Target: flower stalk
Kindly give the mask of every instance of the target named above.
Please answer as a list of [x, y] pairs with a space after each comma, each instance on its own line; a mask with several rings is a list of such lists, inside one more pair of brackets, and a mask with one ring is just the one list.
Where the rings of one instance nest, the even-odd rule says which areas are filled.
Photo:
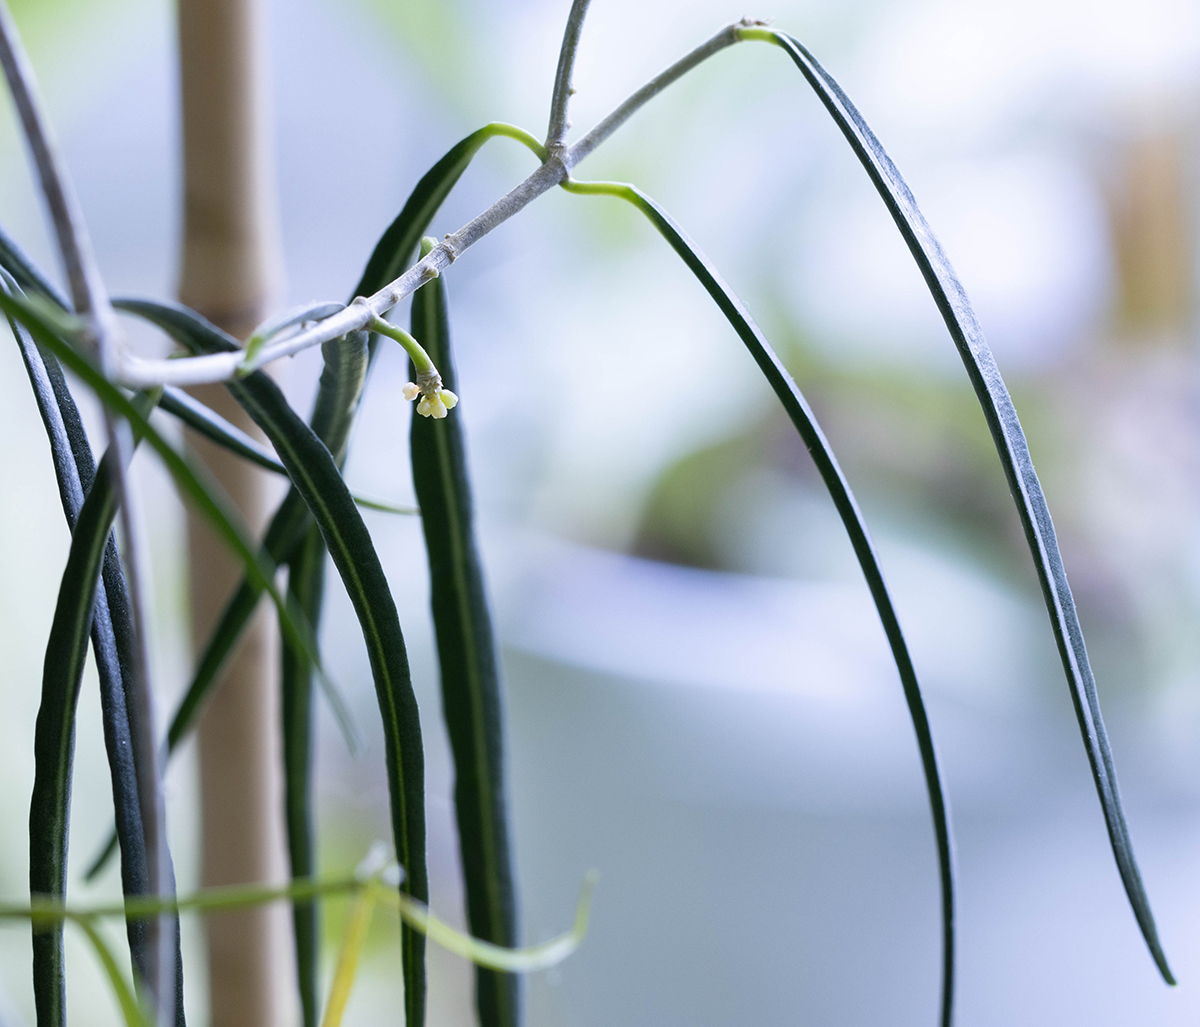
[[443, 386], [440, 374], [426, 351], [412, 335], [399, 326], [376, 316], [369, 324], [369, 330], [388, 337], [399, 343], [408, 355], [413, 364], [415, 381], [407, 382], [402, 389], [403, 398], [410, 401], [420, 398], [416, 408], [419, 415], [438, 419], [445, 418], [449, 410], [454, 408], [458, 402], [457, 395]]

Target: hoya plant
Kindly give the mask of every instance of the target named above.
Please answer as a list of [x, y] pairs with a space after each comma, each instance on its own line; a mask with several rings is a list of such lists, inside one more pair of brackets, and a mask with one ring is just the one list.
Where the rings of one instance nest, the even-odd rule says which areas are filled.
[[[358, 283], [346, 299], [264, 314], [248, 325], [163, 298], [110, 298], [12, 19], [0, 0], [0, 58], [50, 218], [69, 289], [64, 295], [9, 233], [0, 228], [0, 298], [44, 425], [71, 540], [47, 641], [34, 745], [36, 768], [29, 820], [30, 900], [3, 905], [0, 917], [33, 926], [32, 970], [38, 1027], [65, 1024], [64, 931], [77, 927], [93, 944], [129, 1025], [184, 1023], [179, 915], [290, 903], [295, 976], [305, 1027], [338, 1027], [368, 923], [376, 905], [399, 914], [404, 1022], [421, 1025], [426, 1017], [426, 939], [476, 962], [475, 1005], [481, 1025], [499, 1027], [522, 1022], [520, 974], [567, 957], [586, 930], [590, 879], [570, 932], [545, 945], [520, 949], [510, 841], [500, 660], [473, 518], [471, 479], [459, 407], [473, 402], [456, 381], [445, 280], [475, 244], [555, 187], [599, 203], [624, 202], [643, 216], [712, 299], [712, 316], [729, 322], [804, 443], [845, 529], [882, 625], [911, 719], [928, 794], [940, 883], [942, 956], [939, 1024], [953, 1023], [956, 956], [955, 846], [948, 796], [918, 678], [881, 564], [853, 490], [800, 387], [741, 301], [673, 216], [635, 184], [581, 178], [584, 161], [659, 93], [731, 46], [769, 46], [831, 117], [895, 223], [945, 322], [987, 424], [1037, 573], [1120, 878], [1149, 952], [1165, 982], [1174, 983], [1134, 857], [1087, 652], [1050, 516], [1016, 410], [964, 290], [898, 169], [844, 91], [799, 40], [771, 24], [746, 18], [726, 26], [649, 81], [584, 134], [569, 137], [572, 72], [589, 0], [574, 0], [568, 13], [544, 137], [507, 123], [488, 123], [453, 146], [418, 182], [365, 261]], [[281, 637], [282, 775], [291, 884], [277, 889], [252, 881], [177, 897], [165, 830], [164, 766], [205, 715], [259, 606], [273, 606]], [[369, 659], [382, 727], [393, 848], [336, 877], [315, 874], [313, 694], [320, 691], [351, 735], [344, 702], [317, 645], [329, 561], [351, 602]], [[218, 537], [242, 576], [200, 639], [192, 679], [162, 738], [153, 729], [161, 695], [151, 678], [145, 533], [129, 461], [143, 444], [155, 452], [194, 514]], [[442, 925], [427, 910], [425, 767], [418, 710], [400, 617], [361, 506], [420, 516], [428, 564], [443, 708], [455, 766], [454, 798], [470, 937]], [[125, 901], [112, 907], [77, 905], [66, 893], [76, 709], [89, 648], [97, 666], [115, 817], [113, 835], [89, 873], [118, 857]], [[356, 496], [342, 476], [352, 429], [378, 351], [399, 345], [412, 367], [401, 398], [414, 404], [409, 450], [418, 511]], [[442, 205], [478, 152], [492, 140], [514, 141], [534, 155], [534, 172], [473, 219], [438, 240], [428, 235]], [[163, 432], [164, 417], [177, 420], [213, 446], [286, 482], [287, 490], [260, 533], [252, 530], [213, 474]], [[274, 362], [317, 346], [325, 361], [312, 411], [295, 410], [269, 372]], [[320, 902], [334, 894], [353, 896], [346, 934], [328, 995], [321, 992]], [[125, 341], [125, 318], [147, 323], [175, 348], [167, 360], [138, 355]], [[133, 980], [96, 926], [107, 916], [124, 917]], [[89, 438], [79, 411], [78, 389], [95, 396], [105, 411], [103, 438]], [[185, 53], [184, 106], [191, 104]], [[412, 298], [406, 327], [397, 311]], [[243, 430], [251, 421], [269, 445]]]

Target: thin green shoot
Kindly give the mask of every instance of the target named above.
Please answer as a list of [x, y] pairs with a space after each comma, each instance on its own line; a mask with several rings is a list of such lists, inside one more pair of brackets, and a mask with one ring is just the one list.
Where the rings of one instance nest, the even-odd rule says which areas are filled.
[[354, 899], [321, 1027], [339, 1027], [350, 995], [373, 912], [381, 889], [376, 879], [371, 879]]
[[599, 874], [590, 870], [582, 884], [571, 930], [547, 942], [523, 948], [507, 948], [486, 942], [459, 931], [435, 917], [423, 903], [389, 886], [399, 880], [399, 867], [393, 862], [367, 877], [360, 872], [319, 878], [297, 879], [282, 887], [251, 885], [208, 888], [172, 900], [130, 895], [123, 903], [88, 906], [69, 905], [54, 897], [33, 896], [28, 904], [0, 903], [0, 921], [29, 922], [42, 927], [58, 922], [91, 922], [104, 917], [152, 918], [166, 912], [196, 911], [206, 913], [340, 895], [359, 895], [372, 888], [375, 902], [397, 913], [401, 920], [445, 949], [483, 967], [509, 972], [532, 972], [556, 966], [577, 949], [587, 933], [592, 896]]

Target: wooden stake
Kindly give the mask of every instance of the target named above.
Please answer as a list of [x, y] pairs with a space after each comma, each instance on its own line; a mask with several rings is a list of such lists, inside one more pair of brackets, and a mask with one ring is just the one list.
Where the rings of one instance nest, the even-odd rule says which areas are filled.
[[[278, 293], [281, 278], [265, 75], [265, 3], [261, 0], [179, 0], [179, 19], [183, 113], [185, 222], [180, 299], [240, 339], [265, 317]], [[287, 878], [283, 833], [276, 633], [265, 605], [260, 609], [206, 713], [199, 732], [203, 835], [203, 880], [205, 885], [282, 882]], [[289, 1020], [287, 908], [277, 905], [215, 915], [207, 919], [212, 1027], [279, 1027]], [[221, 610], [240, 577], [240, 568], [197, 517], [189, 520], [194, 639], [204, 645]], [[260, 532], [280, 491], [265, 473], [193, 436], [190, 444], [217, 477], [250, 525]], [[256, 431], [221, 385], [197, 387], [195, 395], [247, 431]]]

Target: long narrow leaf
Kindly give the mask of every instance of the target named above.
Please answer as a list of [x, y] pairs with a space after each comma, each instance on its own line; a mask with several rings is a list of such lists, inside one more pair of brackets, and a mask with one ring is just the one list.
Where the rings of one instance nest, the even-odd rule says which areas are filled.
[[[229, 599], [195, 670], [190, 684], [172, 717], [168, 730], [166, 748], [168, 756], [174, 752], [198, 722], [201, 713], [239, 641], [245, 625], [256, 608], [263, 591], [257, 581], [246, 577]], [[260, 550], [260, 558], [273, 564], [281, 564], [301, 540], [311, 520], [302, 499], [296, 494], [281, 506], [269, 525]], [[115, 836], [111, 836], [87, 870], [86, 879], [90, 881], [101, 872], [115, 849]]]
[[16, 242], [0, 226], [0, 264], [16, 281], [25, 292], [39, 294], [64, 310], [70, 309], [69, 304], [58, 289], [50, 283], [46, 277]]
[[[116, 300], [113, 306], [142, 317], [162, 329], [176, 341], [196, 352], [211, 352], [214, 348], [229, 351], [237, 348], [237, 341], [190, 309], [178, 305], [139, 300]], [[322, 669], [311, 631], [302, 615], [292, 616], [289, 606], [280, 605], [281, 627], [287, 642], [306, 651], [349, 747], [353, 750], [357, 746], [356, 734], [347, 705]], [[259, 558], [265, 565], [274, 566], [287, 556], [299, 542], [304, 513], [304, 503], [290, 491], [270, 525]], [[221, 634], [228, 614], [240, 598], [246, 600], [236, 608], [247, 609], [247, 620], [261, 591], [254, 580], [247, 577], [237, 591], [216, 631]], [[245, 621], [237, 625], [236, 634], [232, 629], [236, 616], [230, 618], [230, 630], [224, 633], [230, 644], [223, 651], [222, 662], [235, 645]], [[296, 533], [293, 537], [287, 529], [295, 527]], [[278, 596], [272, 588], [273, 599]]]
[[[476, 937], [501, 946], [515, 946], [518, 933], [514, 878], [508, 834], [504, 772], [503, 695], [493, 629], [473, 523], [472, 501], [461, 416], [434, 419], [413, 415], [410, 435], [413, 479], [420, 507], [430, 571], [431, 601], [441, 675], [442, 705], [455, 762], [455, 805], [470, 931]], [[412, 335], [423, 345], [450, 391], [457, 389], [448, 318], [444, 276], [421, 288], [412, 299]], [[515, 1027], [520, 1021], [520, 988], [517, 976], [479, 967], [476, 971], [476, 1004], [481, 1027]]]
[[[91, 490], [92, 501], [83, 505], [62, 579], [43, 666], [42, 691], [34, 737], [35, 776], [30, 808], [30, 893], [62, 897], [65, 893], [71, 779], [74, 749], [75, 713], [92, 621], [95, 592], [106, 538], [115, 510], [111, 489]], [[39, 1027], [61, 1027], [65, 1022], [65, 973], [62, 924], [33, 932], [33, 981]], [[106, 465], [102, 464], [97, 481], [106, 475]], [[77, 543], [99, 539], [100, 545]]]
[[[430, 221], [479, 149], [490, 137], [509, 136], [529, 144], [529, 135], [504, 124], [487, 125], [458, 143], [422, 178], [397, 217], [379, 240], [353, 295], [370, 294], [397, 275], [414, 252]], [[326, 362], [311, 423], [314, 431], [341, 463], [369, 364], [360, 351], [343, 343], [322, 347]], [[184, 736], [252, 614], [260, 593], [248, 577], [231, 599], [204, 654], [193, 681], [172, 722], [169, 738], [171, 749]], [[284, 560], [302, 531], [307, 512], [294, 491], [290, 491], [272, 520], [263, 546], [274, 563]], [[89, 879], [100, 871], [113, 847], [109, 842], [89, 870]], [[133, 301], [114, 305], [142, 315]], [[369, 500], [362, 505], [377, 506]]]
[[[116, 507], [110, 457], [102, 462], [78, 515], [65, 570], [62, 577], [44, 661], [41, 698], [34, 736], [35, 775], [30, 808], [30, 894], [61, 897], [65, 892], [76, 709], [92, 624], [100, 572]], [[61, 925], [54, 929], [35, 931], [33, 969], [35, 997], [40, 1027], [65, 1024], [65, 972], [63, 960]]]
[[[490, 138], [506, 135], [522, 138], [528, 135], [505, 125], [489, 125], [458, 143], [421, 179], [400, 212], [378, 242], [352, 295], [368, 295], [399, 274], [411, 257], [434, 215], [482, 145]], [[374, 355], [375, 347], [365, 347], [366, 335], [322, 346], [324, 367], [310, 424], [316, 436], [326, 445], [339, 467], [344, 461], [350, 430]], [[424, 943], [406, 927], [404, 940], [406, 975], [415, 978], [420, 965], [422, 1013], [416, 1014], [414, 1003], [409, 1003], [409, 1024], [423, 1022], [423, 952], [418, 952]], [[303, 941], [299, 935], [308, 927], [298, 918], [296, 944], [301, 965], [300, 988], [307, 1026], [310, 1008], [314, 1008], [315, 990], [311, 995], [305, 980]], [[223, 618], [224, 636], [236, 641], [243, 625]], [[360, 504], [379, 509], [384, 505], [359, 499]], [[280, 510], [281, 516], [295, 494], [290, 493]]]
[[[91, 633], [99, 677], [103, 731], [110, 769], [117, 828], [113, 835], [112, 851], [120, 844], [122, 889], [126, 896], [142, 895], [148, 891], [147, 860], [132, 743], [136, 707], [127, 691], [133, 648], [133, 631], [128, 594], [114, 536], [110, 532], [105, 543], [100, 582], [96, 590]], [[73, 533], [83, 504], [85, 491], [91, 488], [96, 474], [91, 447], [73, 399], [55, 357], [38, 349], [21, 324], [10, 320], [49, 440], [65, 516]], [[127, 931], [132, 961], [140, 976], [145, 977], [150, 957], [144, 922], [129, 917]], [[183, 1026], [182, 973], [176, 920], [177, 947], [176, 958], [180, 976], [176, 1012], [177, 1025]]]
[[[412, 688], [406, 649], [395, 604], [370, 536], [329, 448], [295, 412], [272, 380], [260, 371], [226, 384], [229, 391], [266, 434], [313, 517], [349, 595], [363, 631], [383, 722], [396, 856], [407, 872], [400, 889], [425, 902], [428, 888], [425, 863], [424, 770], [418, 710]], [[138, 312], [159, 323], [179, 341], [200, 351], [228, 351], [232, 341], [188, 309], [137, 301]], [[424, 937], [407, 926], [401, 931], [407, 1024], [418, 1027], [425, 1021]]]
[[[313, 812], [312, 807], [312, 666], [306, 654], [286, 645], [282, 655], [282, 708], [286, 827], [292, 879], [312, 878], [315, 873]], [[295, 953], [304, 1027], [316, 1027], [319, 1004], [318, 986], [320, 947], [319, 908], [314, 898], [293, 902]], [[319, 532], [313, 528], [288, 563], [288, 588], [316, 631], [319, 621], [324, 583], [325, 549]]]
[[[436, 212], [480, 148], [491, 138], [509, 136], [523, 140], [526, 134], [505, 124], [490, 124], [461, 140], [419, 181], [400, 213], [378, 241], [353, 294], [360, 295], [374, 292], [403, 269]], [[366, 376], [366, 365], [360, 342], [323, 346], [326, 362], [310, 424], [340, 464]], [[230, 601], [205, 652], [195, 678], [172, 722], [171, 737], [175, 741], [185, 734], [213, 682], [241, 636], [261, 593], [245, 580]], [[237, 342], [191, 312], [175, 306], [131, 299], [118, 299], [114, 307], [149, 319], [182, 341], [207, 334], [210, 343], [223, 336], [226, 348], [236, 348]], [[273, 563], [284, 561], [303, 532], [307, 510], [294, 490], [285, 498], [270, 523], [264, 545]], [[96, 873], [103, 864], [102, 855], [89, 873]], [[361, 505], [376, 506], [375, 502], [360, 500]]]
[[807, 447], [840, 516], [871, 593], [897, 667], [916, 736], [929, 798], [937, 845], [942, 903], [943, 966], [942, 971], [941, 1023], [946, 1027], [952, 1022], [955, 975], [955, 849], [948, 800], [919, 683], [866, 523], [837, 459], [803, 394], [744, 306], [678, 224], [652, 200], [633, 186], [615, 183], [567, 183], [568, 190], [586, 194], [611, 195], [626, 200], [643, 213], [677, 253], [708, 292], [754, 358]]
[[1143, 937], [1165, 982], [1175, 983], [1163, 950], [1134, 854], [1122, 806], [1111, 749], [1101, 714], [1095, 682], [1051, 518], [1018, 415], [964, 289], [900, 173], [857, 109], [832, 77], [795, 38], [768, 29], [742, 29], [743, 38], [763, 39], [781, 47], [792, 59], [841, 130], [886, 205], [922, 273], [962, 359], [981, 406], [1012, 493], [1037, 573], [1071, 694], [1120, 876]]
[[270, 595], [278, 610], [285, 633], [292, 643], [315, 655], [310, 630], [280, 595], [273, 582], [275, 567], [264, 555], [256, 551], [237, 515], [215, 484], [202, 480], [202, 473], [168, 443], [127, 397], [57, 334], [58, 328], [45, 320], [45, 312], [23, 301], [0, 292], [0, 308], [26, 325], [40, 345], [49, 350], [97, 394], [101, 401], [129, 422], [136, 434], [144, 438], [159, 455], [178, 486], [208, 520], [236, 558], [242, 563], [250, 580]]
[[[424, 773], [419, 717], [396, 607], [366, 527], [328, 449], [292, 410], [270, 378], [258, 373], [228, 388], [269, 437], [310, 509], [349, 594], [366, 641], [384, 728], [396, 856], [407, 872], [401, 890], [424, 902], [428, 891], [425, 862]], [[425, 1000], [424, 937], [407, 926], [402, 929], [402, 955], [405, 983], [406, 1023], [412, 1027], [423, 1025]]]
[[[433, 216], [482, 145], [490, 138], [509, 136], [523, 139], [524, 134], [508, 125], [494, 124], [484, 127], [459, 142], [419, 181], [402, 210], [378, 242], [355, 290], [355, 295], [372, 293], [398, 274], [413, 253]], [[255, 608], [260, 592], [251, 581], [245, 579], [229, 603], [205, 652], [196, 675], [172, 722], [170, 736], [172, 748], [186, 733]], [[331, 346], [336, 359], [326, 361], [311, 422], [313, 429], [339, 461], [344, 457], [345, 444], [365, 379], [365, 370], [359, 372], [359, 356], [347, 367], [340, 363], [348, 355]], [[264, 543], [265, 555], [275, 564], [283, 562], [301, 538], [308, 515], [302, 499], [292, 490], [281, 503], [269, 526]], [[169, 305], [117, 299], [113, 306], [149, 318], [170, 332], [185, 334], [196, 330], [190, 318]], [[88, 873], [93, 876], [103, 864], [103, 854]], [[359, 498], [360, 505], [378, 508], [379, 504]], [[236, 341], [226, 338], [227, 343], [236, 347]], [[220, 330], [205, 323], [215, 334]], [[343, 342], [341, 350], [352, 348]]]
[[74, 921], [85, 934], [91, 943], [99, 959], [116, 997], [127, 1027], [151, 1027], [151, 1021], [140, 1005], [137, 996], [126, 980], [111, 949], [92, 920], [86, 917], [79, 917]]
[[267, 470], [286, 475], [286, 470], [280, 462], [253, 438], [184, 391], [171, 387], [166, 387], [159, 406], [211, 441], [255, 464]]

